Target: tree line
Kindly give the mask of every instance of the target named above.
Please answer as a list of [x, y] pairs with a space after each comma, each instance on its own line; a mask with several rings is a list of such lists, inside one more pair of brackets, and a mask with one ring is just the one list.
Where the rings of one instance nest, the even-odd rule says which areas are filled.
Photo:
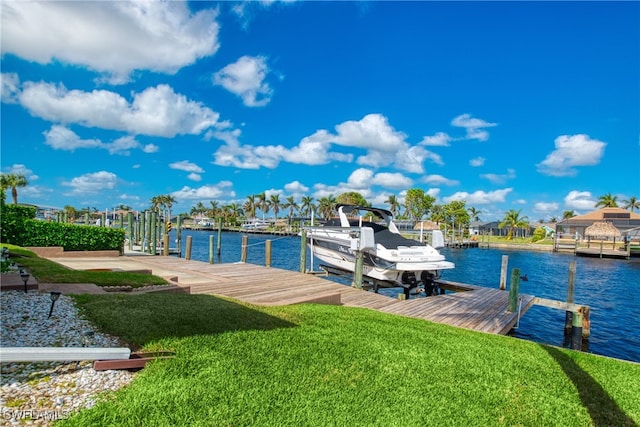
[[[200, 202], [190, 208], [188, 216], [221, 219], [228, 224], [257, 217], [258, 210], [265, 219], [271, 212], [274, 219], [278, 219], [282, 211], [290, 221], [294, 218], [305, 218], [309, 219], [313, 216], [328, 219], [337, 215], [336, 205], [347, 204], [371, 207], [370, 203], [358, 192], [346, 192], [336, 196], [330, 195], [316, 200], [310, 196], [303, 196], [298, 203], [293, 196], [288, 196], [283, 201], [278, 193], [267, 195], [263, 193], [247, 196], [243, 204], [233, 202], [222, 206], [218, 201], [210, 201], [208, 206]], [[403, 204], [393, 193], [384, 201], [396, 219], [416, 221], [427, 219], [450, 228], [468, 226], [470, 222], [479, 221], [481, 212], [474, 207], [467, 207], [465, 200], [455, 201], [445, 204], [436, 204], [436, 199], [419, 188], [412, 188], [407, 191]], [[4, 174], [0, 175], [0, 196], [3, 204], [6, 196], [6, 191], [10, 189], [14, 205], [18, 203], [18, 188], [27, 187], [28, 181], [23, 174]], [[508, 238], [512, 236], [515, 229], [526, 227], [529, 223], [528, 217], [521, 214], [521, 210], [512, 209], [506, 212], [499, 226], [509, 228]], [[620, 201], [623, 206], [618, 206], [618, 197], [608, 193], [599, 197], [595, 207], [620, 207], [633, 211], [640, 208], [640, 201], [635, 197]], [[150, 209], [161, 213], [163, 217], [171, 219], [173, 206], [177, 203], [175, 197], [168, 195], [159, 195], [151, 198]], [[98, 209], [89, 207], [78, 209], [65, 205], [64, 210], [68, 218], [74, 218], [86, 214], [98, 213]], [[574, 210], [563, 211], [562, 220], [577, 216]], [[128, 206], [120, 204], [116, 209], [127, 211], [133, 210]], [[557, 218], [553, 216], [548, 222], [557, 223]]]

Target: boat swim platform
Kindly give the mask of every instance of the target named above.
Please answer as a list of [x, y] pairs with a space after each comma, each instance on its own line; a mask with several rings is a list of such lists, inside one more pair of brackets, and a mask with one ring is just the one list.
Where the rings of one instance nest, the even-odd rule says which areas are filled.
[[[421, 319], [467, 329], [495, 334], [507, 334], [534, 303], [535, 296], [520, 294], [520, 311], [508, 312], [509, 295], [507, 291], [452, 282], [439, 281], [441, 288], [458, 291], [454, 293], [406, 300], [401, 300], [380, 294], [350, 287], [315, 275], [246, 263], [228, 263], [214, 264], [169, 256], [121, 256], [116, 259], [103, 259], [102, 266], [114, 268], [118, 266], [120, 270], [151, 270], [152, 274], [163, 277], [171, 277], [174, 282], [181, 286], [189, 287], [192, 294], [206, 294], [235, 299], [251, 304], [269, 306], [305, 303], [320, 303], [372, 309], [387, 313]], [[96, 258], [90, 263], [83, 263], [81, 259], [59, 258], [51, 260], [75, 269], [95, 268], [100, 261]]]

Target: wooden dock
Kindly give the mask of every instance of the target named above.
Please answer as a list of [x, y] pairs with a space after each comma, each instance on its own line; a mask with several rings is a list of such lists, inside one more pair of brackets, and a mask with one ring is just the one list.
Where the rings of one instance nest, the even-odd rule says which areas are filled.
[[135, 262], [145, 264], [155, 275], [166, 275], [158, 272], [171, 271], [177, 278], [177, 283], [181, 284], [181, 274], [185, 279], [184, 283], [195, 294], [207, 294], [231, 298], [258, 305], [284, 305], [300, 303], [321, 303], [373, 309], [388, 313], [427, 320], [458, 327], [496, 334], [506, 334], [533, 304], [535, 297], [520, 294], [520, 309], [515, 312], [508, 312], [509, 295], [506, 291], [442, 281], [441, 288], [460, 291], [448, 294], [408, 300], [400, 300], [372, 292], [360, 290], [313, 275], [244, 263], [211, 264], [204, 262], [164, 256], [133, 257]]

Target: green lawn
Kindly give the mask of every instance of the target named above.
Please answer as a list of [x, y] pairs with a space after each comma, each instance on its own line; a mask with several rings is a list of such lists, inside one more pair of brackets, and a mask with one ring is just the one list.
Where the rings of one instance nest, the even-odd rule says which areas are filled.
[[549, 347], [513, 338], [484, 334], [366, 310], [334, 306], [312, 305], [260, 308], [210, 296], [178, 294], [147, 294], [143, 295], [84, 295], [76, 297], [82, 312], [102, 330], [119, 336], [136, 348], [175, 350], [176, 358], [154, 362], [138, 373], [131, 385], [111, 395], [96, 406], [60, 423], [64, 426], [250, 426], [403, 426], [463, 425], [476, 426], [632, 426], [640, 423], [640, 365], [568, 350]]
[[24, 267], [41, 283], [91, 283], [101, 286], [129, 286], [133, 288], [154, 285], [158, 285], [167, 284], [166, 280], [160, 277], [149, 274], [125, 272], [93, 271], [88, 271], [74, 270], [57, 263], [38, 256], [34, 253], [18, 246], [3, 244], [0, 246], [8, 248], [11, 255], [10, 260]]

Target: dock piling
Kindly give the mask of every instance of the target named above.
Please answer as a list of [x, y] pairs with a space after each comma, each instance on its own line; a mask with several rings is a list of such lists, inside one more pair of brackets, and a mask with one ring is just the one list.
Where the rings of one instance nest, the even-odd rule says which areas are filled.
[[186, 241], [185, 259], [190, 261], [191, 257], [192, 237], [193, 236], [187, 236]]
[[508, 260], [508, 256], [503, 254], [502, 259], [500, 279], [499, 285], [500, 283], [500, 290], [506, 290], [506, 280], [507, 272]]
[[514, 312], [517, 310], [518, 302], [519, 287], [520, 275], [520, 269], [513, 267], [511, 275], [509, 291], [509, 303], [508, 312]]
[[272, 241], [269, 239], [265, 241], [265, 263], [266, 267], [271, 267], [271, 254], [272, 244], [271, 246]]
[[209, 264], [213, 264], [214, 262], [214, 237], [215, 236], [211, 235], [209, 237]]
[[242, 236], [241, 251], [241, 261], [242, 263], [246, 263], [247, 259], [248, 247], [248, 236]]

